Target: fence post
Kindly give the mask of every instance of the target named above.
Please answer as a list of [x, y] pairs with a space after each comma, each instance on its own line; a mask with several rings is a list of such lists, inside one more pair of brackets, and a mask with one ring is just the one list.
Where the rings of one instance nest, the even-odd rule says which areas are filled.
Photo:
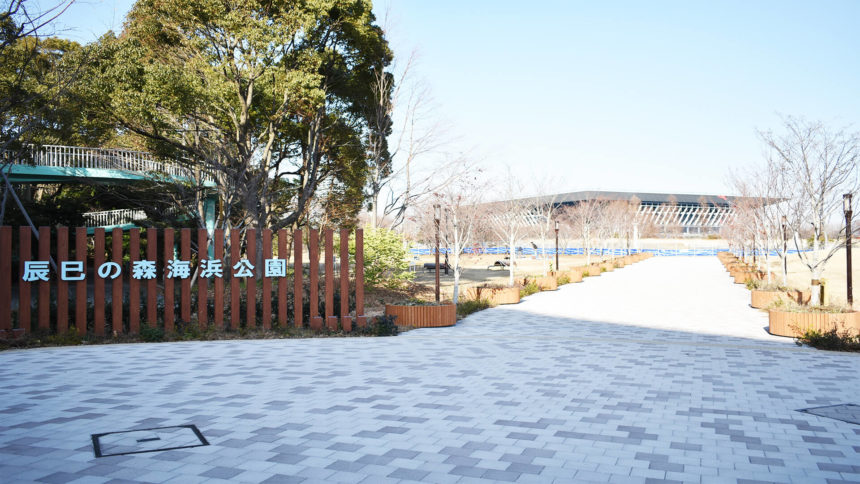
[[319, 278], [319, 231], [315, 229], [309, 229], [309, 266], [310, 288], [309, 300], [310, 312], [310, 326], [312, 330], [317, 331], [321, 330], [323, 321], [319, 314], [319, 296], [318, 292]]
[[339, 274], [340, 282], [340, 314], [341, 326], [346, 333], [352, 330], [352, 321], [349, 315], [349, 255], [348, 251], [349, 239], [349, 230], [345, 229], [340, 229], [340, 270]]
[[334, 296], [333, 251], [333, 229], [325, 229], [324, 238], [325, 236], [325, 319], [326, 325], [329, 330], [337, 330], [338, 321], [336, 316], [334, 316], [333, 306]]
[[168, 262], [174, 259], [174, 233], [173, 229], [164, 229], [163, 237], [164, 277], [164, 293], [163, 297], [164, 301], [164, 312], [163, 316], [164, 322], [164, 330], [171, 333], [174, 329], [175, 309], [174, 301], [175, 295], [173, 278], [167, 278], [168, 271], [167, 268]]
[[11, 313], [12, 287], [12, 226], [2, 226], [0, 229], [0, 331], [7, 331], [11, 332], [12, 328]]
[[97, 270], [105, 261], [105, 232], [104, 228], [95, 228], [94, 233], [94, 311], [94, 333], [98, 336], [104, 336], [105, 332], [105, 282], [104, 278], [98, 277]]
[[[181, 297], [180, 312], [180, 317], [183, 322], [189, 322], [191, 319], [191, 277], [180, 278], [180, 293]], [[191, 238], [191, 228], [182, 228], [180, 238], [180, 260], [191, 262], [190, 244]]]
[[[246, 277], [246, 296], [247, 300], [246, 307], [247, 311], [246, 316], [246, 329], [256, 328], [256, 278], [253, 274], [251, 277]], [[251, 266], [256, 265], [256, 229], [250, 228], [246, 230], [246, 257]], [[256, 271], [260, 271], [260, 267], [256, 267]]]
[[230, 229], [230, 264], [227, 265], [227, 271], [230, 275], [231, 279], [231, 328], [236, 331], [239, 327], [240, 321], [240, 300], [239, 279], [234, 277], [231, 269], [232, 265], [238, 262], [240, 257], [240, 233], [238, 229]]
[[132, 228], [129, 232], [129, 304], [128, 312], [129, 330], [130, 334], [139, 334], [141, 309], [140, 300], [140, 281], [132, 276], [133, 272], [134, 262], [140, 260], [140, 228]]
[[265, 259], [272, 259], [272, 233], [271, 229], [262, 229], [262, 258], [264, 266], [259, 268], [258, 271], [263, 271], [262, 286], [262, 323], [263, 329], [268, 330], [271, 328], [271, 278], [265, 276]]
[[[224, 299], [223, 295], [224, 289], [224, 282], [223, 278], [216, 278], [214, 282], [214, 323], [217, 330], [222, 330], [224, 321]], [[217, 260], [223, 260], [224, 254], [224, 229], [214, 229], [213, 254], [213, 258]], [[225, 272], [229, 273], [229, 266]]]
[[294, 326], [301, 329], [303, 325], [302, 309], [303, 303], [303, 275], [302, 252], [302, 230], [297, 228], [294, 232]]
[[[41, 330], [50, 330], [50, 281], [43, 281], [39, 281], [38, 292], [38, 328]], [[38, 249], [38, 258], [42, 261], [48, 261], [51, 259], [50, 250], [50, 228], [42, 226], [38, 230], [39, 234]]]
[[356, 323], [358, 327], [365, 327], [367, 319], [364, 313], [364, 264], [363, 241], [363, 229], [356, 229], [355, 242], [355, 282], [356, 304]]
[[198, 326], [201, 330], [205, 330], [208, 325], [208, 279], [202, 276], [202, 261], [207, 260], [209, 255], [208, 246], [208, 230], [204, 228], [198, 228], [198, 249], [197, 253], [198, 267], [198, 300]]
[[[85, 335], [87, 330], [87, 294], [88, 290], [86, 278], [76, 282], [75, 290], [76, 306], [75, 325], [79, 335]], [[83, 263], [82, 266], [83, 274], [87, 274], [88, 251], [87, 236], [87, 229], [84, 227], [77, 227], [75, 231], [75, 258]]]
[[[69, 315], [68, 311], [69, 307], [69, 299], [68, 282], [61, 279], [59, 271], [57, 277], [57, 301], [56, 330], [58, 334], [66, 333], [68, 329]], [[63, 262], [68, 260], [69, 238], [69, 231], [67, 227], [57, 227], [57, 255], [56, 260], [58, 272], [61, 267]]]
[[[157, 326], [157, 278], [152, 278], [147, 281], [147, 320], [152, 326]], [[146, 234], [147, 248], [147, 260], [151, 261], [157, 265], [158, 258], [157, 245], [157, 229], [153, 228], [147, 228]], [[161, 268], [164, 270], [165, 261]]]
[[[285, 329], [288, 323], [287, 300], [288, 278], [285, 276], [278, 278], [278, 319], [280, 328]], [[277, 234], [278, 240], [278, 257], [283, 259], [289, 262], [289, 249], [287, 243], [287, 231], [284, 229], [280, 229]]]
[[[112, 288], [112, 331], [118, 334], [123, 333], [123, 280], [124, 276], [121, 271], [119, 276], [112, 280], [111, 286]], [[123, 245], [123, 232], [121, 228], [114, 228], [112, 231], [112, 247], [111, 251], [112, 261], [118, 264], [122, 267], [123, 259], [123, 255], [122, 251]]]

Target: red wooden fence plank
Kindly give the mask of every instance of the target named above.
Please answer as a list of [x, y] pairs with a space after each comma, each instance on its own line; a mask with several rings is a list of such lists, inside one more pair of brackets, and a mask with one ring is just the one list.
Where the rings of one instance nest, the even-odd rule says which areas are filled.
[[[38, 326], [40, 330], [50, 330], [50, 281], [39, 281], [38, 292]], [[39, 227], [38, 260], [47, 261], [51, 260], [50, 231], [50, 227]]]
[[94, 233], [94, 258], [93, 262], [94, 266], [94, 332], [97, 336], [104, 336], [105, 332], [105, 279], [98, 276], [97, 272], [99, 267], [104, 264], [106, 255], [105, 250], [105, 232], [104, 228], [95, 228]]
[[344, 331], [351, 331], [351, 320], [349, 316], [349, 253], [348, 251], [350, 230], [345, 229], [340, 229], [340, 271], [339, 275], [340, 279], [340, 310], [341, 324]]
[[[180, 280], [180, 293], [181, 297], [180, 314], [181, 321], [187, 322], [191, 320], [191, 278], [187, 277]], [[191, 228], [181, 228], [180, 251], [180, 259], [183, 261], [191, 261], [190, 247], [191, 237]]]
[[[247, 312], [246, 315], [246, 328], [256, 328], [256, 278], [252, 276], [245, 279], [246, 283]], [[252, 266], [257, 266], [256, 247], [256, 229], [250, 228], [246, 230], [246, 257]], [[260, 271], [262, 267], [255, 267], [254, 271]]]
[[334, 315], [333, 307], [334, 295], [334, 287], [333, 260], [334, 256], [333, 243], [333, 229], [326, 229], [324, 234], [325, 242], [325, 310], [326, 324], [329, 330], [337, 330], [337, 319]]
[[[286, 328], [288, 323], [287, 316], [287, 295], [288, 277], [280, 277], [278, 280], [278, 319], [280, 328]], [[289, 251], [287, 243], [287, 231], [284, 229], [280, 229], [277, 234], [278, 240], [278, 257], [287, 261], [289, 261]]]
[[[157, 326], [157, 278], [147, 280], [147, 303], [146, 320], [153, 326]], [[146, 234], [147, 246], [147, 260], [151, 261], [157, 264], [158, 259], [157, 244], [157, 229], [153, 228], [147, 228]]]
[[359, 327], [363, 327], [366, 320], [364, 313], [364, 263], [363, 240], [363, 229], [356, 229], [355, 242], [355, 282], [356, 304], [356, 322]]
[[230, 263], [226, 272], [230, 274], [231, 280], [231, 328], [235, 330], [239, 328], [240, 320], [240, 299], [239, 278], [232, 276], [233, 272], [232, 267], [240, 260], [240, 241], [238, 229], [231, 229], [230, 234]]
[[173, 229], [164, 229], [163, 238], [163, 243], [164, 269], [163, 273], [164, 277], [164, 313], [163, 317], [164, 321], [164, 330], [171, 333], [174, 329], [175, 310], [174, 303], [175, 294], [174, 287], [174, 279], [166, 277], [168, 273], [167, 266], [168, 262], [174, 259], [174, 233]]
[[0, 330], [6, 330], [8, 331], [12, 329], [11, 314], [12, 286], [12, 227], [3, 225], [0, 229]]
[[[214, 279], [214, 322], [216, 330], [222, 330], [224, 321], [224, 280], [222, 276]], [[224, 243], [224, 233], [223, 229], [216, 229], [213, 236], [214, 252], [213, 256], [215, 260], [223, 261]], [[222, 271], [225, 275], [229, 273], [229, 269]]]
[[128, 311], [129, 331], [132, 335], [139, 333], [141, 308], [140, 301], [140, 280], [130, 276], [133, 270], [134, 262], [141, 260], [140, 249], [140, 228], [132, 228], [129, 232], [129, 263], [128, 267], [129, 277], [129, 302]]
[[[68, 282], [61, 279], [59, 271], [57, 274], [57, 303], [56, 326], [57, 334], [67, 333], [69, 320], [69, 299]], [[69, 256], [69, 231], [67, 227], [57, 227], [57, 255], [56, 260], [58, 271], [60, 270], [63, 262], [68, 260]]]
[[[271, 328], [271, 278], [265, 277], [264, 266], [256, 269], [263, 274], [262, 285], [262, 322], [263, 328], [267, 330]], [[263, 229], [262, 234], [262, 258], [263, 260], [272, 258], [272, 231], [269, 229]]]
[[309, 229], [309, 268], [310, 290], [310, 315], [311, 319], [319, 316], [318, 283], [319, 285], [319, 231], [316, 229]]
[[24, 329], [28, 334], [31, 329], [31, 283], [23, 280], [22, 277], [24, 273], [24, 263], [31, 260], [31, 230], [29, 226], [19, 227], [19, 313], [19, 318], [18, 327]]
[[[115, 333], [120, 334], [124, 332], [123, 315], [123, 280], [124, 276], [122, 271], [119, 276], [112, 280], [111, 286], [112, 288], [112, 329]], [[122, 267], [123, 259], [123, 232], [121, 228], [114, 228], [112, 231], [112, 248], [111, 253], [112, 257], [112, 261], [118, 264]]]
[[[75, 324], [78, 334], [82, 335], [86, 334], [87, 328], [87, 278], [76, 282], [75, 287]], [[77, 227], [75, 230], [75, 259], [83, 263], [83, 274], [87, 274], [88, 248], [87, 231], [85, 227]]]
[[302, 231], [298, 229], [294, 231], [294, 326], [298, 328], [303, 327], [302, 307], [303, 301], [303, 275], [302, 252]]
[[[208, 325], [208, 278], [202, 277], [198, 273], [198, 325], [200, 329], [205, 329]], [[208, 230], [203, 228], [198, 228], [198, 267], [200, 267], [201, 261], [208, 260]]]

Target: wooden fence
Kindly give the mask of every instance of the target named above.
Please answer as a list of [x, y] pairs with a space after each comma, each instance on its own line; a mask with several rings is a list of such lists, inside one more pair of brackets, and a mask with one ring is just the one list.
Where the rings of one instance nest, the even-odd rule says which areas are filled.
[[[364, 315], [363, 230], [354, 232], [354, 257], [349, 255], [350, 230], [340, 229], [339, 271], [335, 270], [334, 230], [323, 230], [323, 248], [320, 244], [320, 230], [307, 230], [307, 270], [303, 263], [303, 232], [263, 229], [258, 240], [257, 230], [213, 230], [211, 240], [207, 229], [132, 229], [125, 234], [119, 227], [108, 234], [100, 227], [89, 237], [86, 228], [40, 227], [36, 238], [30, 227], [0, 227], [0, 332], [68, 332], [72, 326], [79, 333], [105, 334], [138, 333], [142, 323], [172, 331], [180, 324], [196, 323], [201, 330], [212, 325], [217, 329], [292, 327], [350, 331], [367, 323]], [[324, 251], [323, 280], [320, 280], [320, 251]], [[350, 292], [354, 297], [354, 311], [350, 307]]]

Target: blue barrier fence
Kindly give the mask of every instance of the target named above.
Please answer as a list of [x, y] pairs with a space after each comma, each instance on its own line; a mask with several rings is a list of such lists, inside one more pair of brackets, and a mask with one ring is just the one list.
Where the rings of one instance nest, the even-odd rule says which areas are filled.
[[[630, 249], [629, 254], [648, 253], [658, 256], [715, 256], [719, 252], [730, 251], [726, 248], [718, 249], [644, 249], [640, 250]], [[511, 251], [506, 247], [488, 247], [486, 248], [465, 248], [462, 253], [473, 254], [507, 255]], [[544, 249], [528, 247], [516, 247], [516, 254], [525, 256], [548, 255], [555, 255], [556, 251], [554, 248]], [[628, 254], [628, 249], [590, 249], [590, 254], [597, 256], [623, 256]], [[585, 255], [585, 248], [567, 248], [558, 250], [560, 255]], [[412, 248], [411, 253], [415, 255], [430, 255], [435, 254], [434, 248]], [[440, 254], [452, 253], [451, 249], [440, 248]], [[766, 252], [760, 249], [756, 255], [763, 256]], [[770, 256], [778, 257], [777, 251], [771, 251]], [[798, 250], [790, 249], [788, 254], [796, 254]], [[737, 255], [741, 255], [739, 251], [731, 251]]]

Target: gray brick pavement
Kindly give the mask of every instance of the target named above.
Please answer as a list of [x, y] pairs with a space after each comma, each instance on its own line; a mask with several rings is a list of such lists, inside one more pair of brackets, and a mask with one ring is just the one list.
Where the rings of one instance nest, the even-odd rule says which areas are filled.
[[[209, 342], [97, 346], [10, 351], [0, 354], [0, 478], [5, 482], [425, 482], [448, 483], [489, 482], [860, 482], [860, 426], [795, 410], [840, 403], [860, 403], [860, 355], [831, 353], [796, 347], [791, 340], [767, 335], [765, 315], [748, 307], [748, 292], [731, 282], [715, 258], [654, 259], [549, 293], [536, 294], [522, 303], [480, 312], [450, 328], [417, 330], [394, 338], [366, 338]], [[188, 424], [196, 424], [212, 445], [152, 453], [94, 458], [90, 434]]]

